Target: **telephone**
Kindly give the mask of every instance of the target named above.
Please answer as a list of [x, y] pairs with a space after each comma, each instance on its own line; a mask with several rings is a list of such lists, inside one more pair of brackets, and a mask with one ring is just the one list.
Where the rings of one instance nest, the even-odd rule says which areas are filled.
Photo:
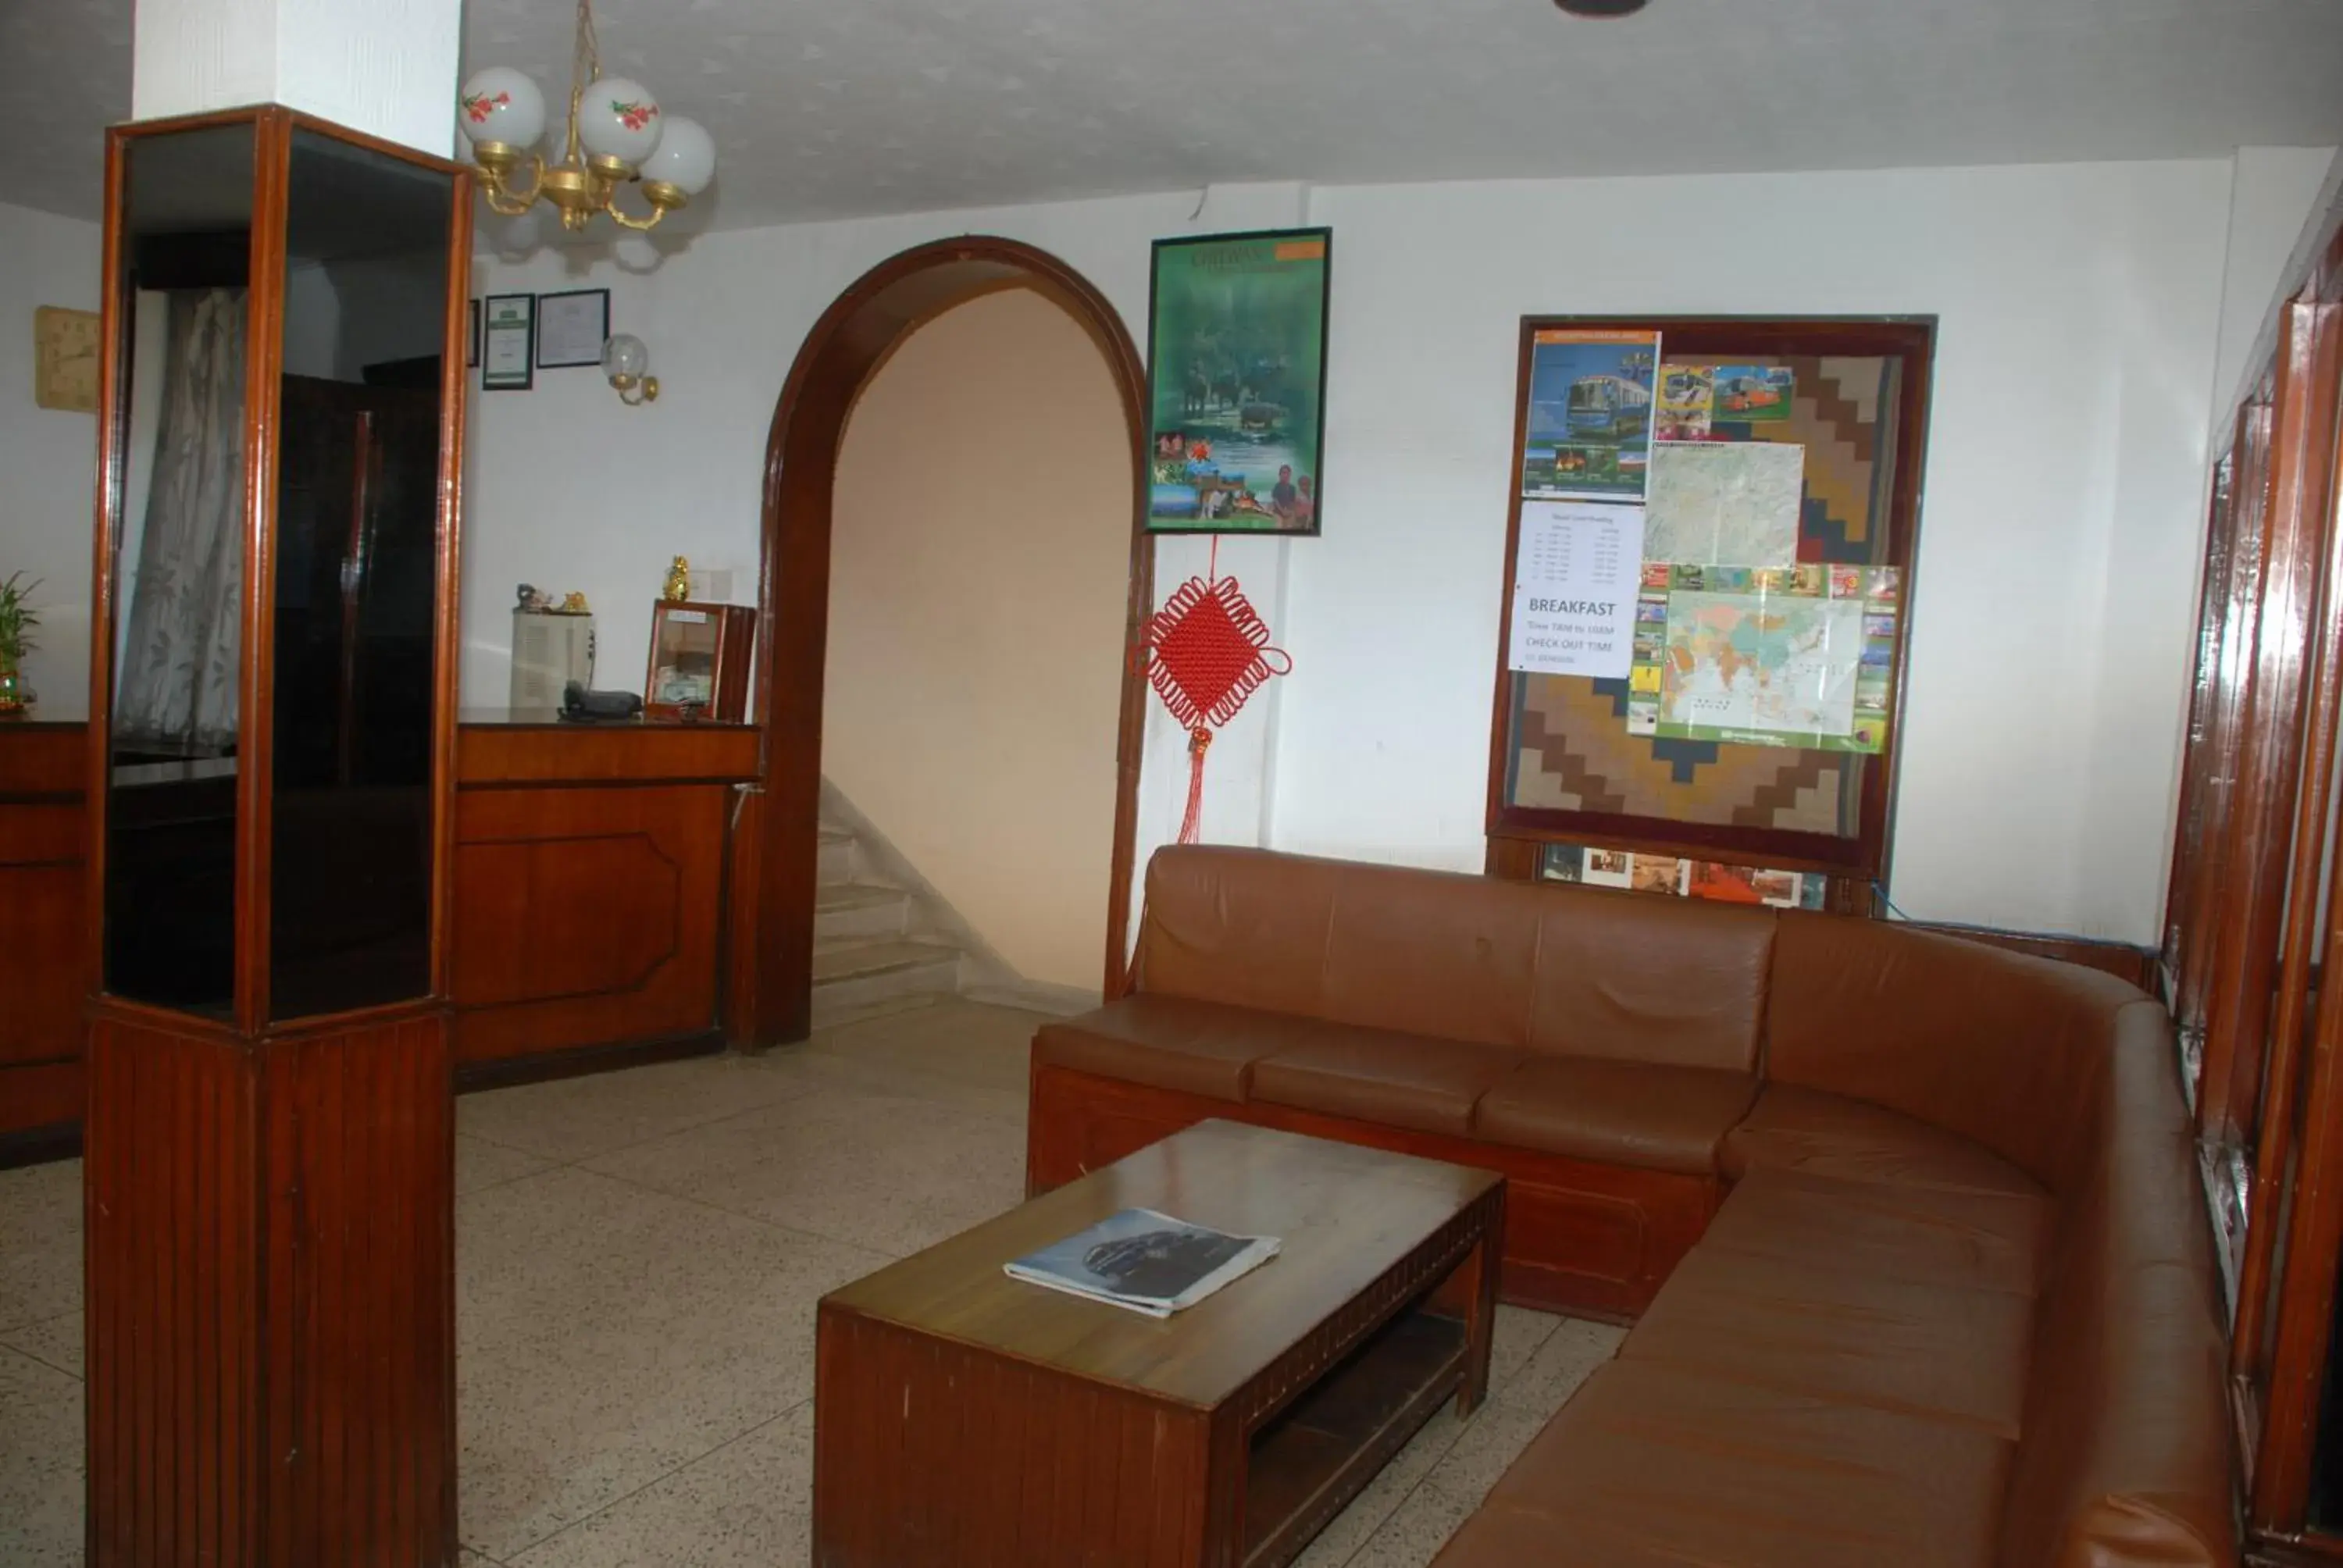
[[643, 706], [642, 698], [631, 692], [589, 690], [581, 681], [570, 680], [565, 684], [561, 719], [577, 722], [598, 722], [633, 719], [639, 717]]

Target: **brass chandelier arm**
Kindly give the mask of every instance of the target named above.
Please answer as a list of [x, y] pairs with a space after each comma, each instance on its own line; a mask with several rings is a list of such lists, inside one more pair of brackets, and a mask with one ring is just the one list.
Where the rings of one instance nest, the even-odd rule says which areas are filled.
[[658, 226], [670, 209], [663, 206], [654, 205], [649, 217], [641, 218], [634, 217], [620, 208], [614, 198], [606, 201], [602, 210], [616, 222], [624, 227], [639, 232], [650, 230]]
[[530, 153], [529, 159], [532, 168], [531, 183], [526, 191], [513, 189], [508, 173], [482, 165], [476, 166], [484, 177], [482, 194], [493, 211], [504, 216], [518, 216], [528, 212], [542, 194], [546, 165], [541, 154]]

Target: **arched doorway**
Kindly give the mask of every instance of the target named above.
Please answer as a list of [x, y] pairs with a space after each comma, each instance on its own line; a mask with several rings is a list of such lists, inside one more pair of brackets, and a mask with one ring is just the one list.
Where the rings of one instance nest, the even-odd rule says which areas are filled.
[[[778, 403], [768, 444], [762, 523], [761, 631], [756, 706], [762, 739], [759, 788], [744, 800], [734, 844], [729, 1030], [736, 1046], [760, 1046], [799, 1039], [808, 1033], [835, 473], [840, 446], [860, 387], [920, 324], [979, 295], [1006, 286], [1031, 286], [1056, 303], [1090, 334], [1103, 356], [1125, 410], [1131, 467], [1131, 542], [1125, 646], [1135, 639], [1151, 602], [1152, 560], [1146, 536], [1145, 378], [1139, 354], [1118, 314], [1090, 282], [1058, 258], [1030, 246], [998, 237], [963, 236], [908, 249], [872, 268], [832, 303], [802, 344]], [[1109, 994], [1118, 987], [1126, 943], [1143, 722], [1144, 678], [1124, 667], [1116, 740], [1116, 795], [1102, 977]]]

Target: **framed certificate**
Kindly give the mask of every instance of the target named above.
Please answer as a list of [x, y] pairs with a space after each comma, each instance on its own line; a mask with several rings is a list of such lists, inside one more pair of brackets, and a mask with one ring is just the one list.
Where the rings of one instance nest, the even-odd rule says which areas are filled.
[[605, 288], [545, 294], [539, 297], [536, 366], [540, 368], [598, 367], [608, 331], [609, 292]]
[[481, 357], [481, 385], [484, 390], [525, 390], [532, 388], [536, 327], [535, 296], [528, 294], [488, 296], [484, 302], [483, 343]]

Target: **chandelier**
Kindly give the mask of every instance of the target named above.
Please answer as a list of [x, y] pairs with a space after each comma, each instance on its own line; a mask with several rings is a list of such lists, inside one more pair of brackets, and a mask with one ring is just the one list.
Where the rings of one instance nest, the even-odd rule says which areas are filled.
[[[629, 229], [648, 230], [709, 185], [716, 164], [713, 139], [696, 121], [666, 115], [642, 85], [623, 77], [602, 77], [589, 0], [579, 0], [566, 141], [561, 160], [550, 166], [534, 146], [545, 131], [545, 97], [531, 78], [510, 67], [490, 66], [473, 75], [458, 90], [459, 127], [472, 146], [472, 158], [484, 178], [483, 194], [493, 211], [508, 216], [524, 215], [540, 199], [557, 207], [564, 229], [581, 232], [598, 212]], [[647, 217], [630, 215], [614, 201], [620, 186], [638, 182], [651, 210]], [[531, 166], [525, 189], [514, 178], [524, 160]]]

